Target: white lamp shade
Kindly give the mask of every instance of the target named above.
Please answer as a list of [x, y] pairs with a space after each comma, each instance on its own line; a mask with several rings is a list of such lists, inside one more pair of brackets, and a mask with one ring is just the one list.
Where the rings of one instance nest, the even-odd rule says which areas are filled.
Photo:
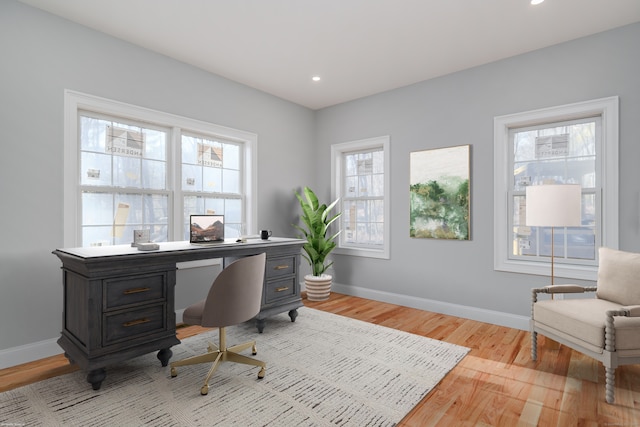
[[568, 184], [560, 185], [544, 185], [530, 186], [526, 188], [526, 217], [525, 221], [527, 226], [563, 227], [566, 226], [581, 226], [581, 189], [580, 185]]

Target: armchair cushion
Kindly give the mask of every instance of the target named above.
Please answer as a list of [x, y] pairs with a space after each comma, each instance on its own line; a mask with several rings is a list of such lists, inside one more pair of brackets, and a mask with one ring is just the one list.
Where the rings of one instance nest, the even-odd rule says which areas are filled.
[[[620, 310], [622, 306], [613, 302], [595, 298], [597, 299], [590, 299], [544, 300], [534, 304], [534, 318], [537, 326], [561, 337], [566, 340], [577, 343], [597, 353], [601, 353], [604, 349], [606, 310]], [[614, 320], [616, 335], [616, 351], [640, 353], [640, 318], [616, 316]]]
[[599, 250], [599, 266], [598, 271], [597, 294], [598, 298], [611, 301], [623, 305], [640, 305], [640, 254], [627, 252], [601, 247]]

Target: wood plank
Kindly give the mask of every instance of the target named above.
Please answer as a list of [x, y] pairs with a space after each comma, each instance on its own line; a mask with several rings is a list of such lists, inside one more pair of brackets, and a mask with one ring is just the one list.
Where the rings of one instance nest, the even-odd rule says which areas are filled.
[[[416, 309], [333, 293], [329, 300], [321, 302], [304, 301], [306, 306], [469, 347], [471, 351], [398, 425], [406, 427], [438, 425], [458, 427], [462, 425], [487, 426], [541, 425], [548, 426], [582, 425], [586, 426], [609, 425], [640, 425], [640, 365], [624, 366], [616, 369], [616, 403], [612, 405], [605, 403], [604, 370], [601, 364], [564, 346], [549, 349], [545, 344], [545, 338], [539, 335], [538, 361], [532, 362], [530, 355], [530, 336], [528, 332]], [[0, 392], [75, 370], [61, 355], [0, 371]], [[188, 326], [177, 330], [180, 339], [202, 332], [205, 328]]]

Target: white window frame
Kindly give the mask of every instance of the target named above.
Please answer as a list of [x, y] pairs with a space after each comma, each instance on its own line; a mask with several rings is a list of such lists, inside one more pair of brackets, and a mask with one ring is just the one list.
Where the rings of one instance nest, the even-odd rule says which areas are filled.
[[[550, 261], [546, 262], [509, 259], [509, 248], [512, 243], [508, 225], [509, 207], [508, 199], [510, 182], [509, 176], [513, 174], [513, 159], [509, 158], [510, 148], [509, 129], [592, 116], [602, 116], [602, 138], [596, 161], [596, 170], [600, 171], [601, 186], [596, 191], [596, 197], [600, 197], [601, 207], [599, 228], [601, 232], [600, 238], [601, 246], [618, 249], [618, 180], [618, 152], [619, 142], [618, 119], [619, 100], [617, 96], [495, 117], [494, 120], [494, 270], [539, 275], [550, 275]], [[574, 279], [597, 280], [597, 265], [563, 264], [555, 263], [555, 276]]]
[[203, 135], [242, 142], [244, 146], [244, 219], [247, 232], [253, 234], [257, 226], [257, 138], [256, 134], [146, 108], [65, 89], [64, 94], [64, 182], [63, 199], [64, 203], [63, 236], [64, 247], [75, 247], [80, 245], [81, 239], [80, 168], [80, 151], [78, 145], [79, 111], [87, 111], [159, 125], [170, 129], [167, 156], [167, 188], [170, 192], [169, 205], [173, 216], [169, 223], [169, 240], [183, 240], [182, 232], [183, 198], [181, 181], [181, 145], [180, 136], [182, 130]]
[[372, 138], [353, 141], [331, 145], [331, 162], [332, 186], [331, 188], [332, 200], [340, 198], [339, 206], [342, 211], [342, 200], [344, 185], [343, 178], [343, 169], [344, 171], [343, 158], [344, 154], [375, 149], [381, 149], [384, 153], [384, 160], [383, 164], [384, 172], [384, 194], [383, 198], [384, 206], [384, 224], [383, 229], [384, 237], [384, 243], [380, 249], [356, 247], [345, 245], [342, 239], [338, 237], [338, 245], [333, 253], [339, 254], [384, 259], [390, 259], [390, 225], [391, 221], [390, 210], [390, 136], [381, 136]]

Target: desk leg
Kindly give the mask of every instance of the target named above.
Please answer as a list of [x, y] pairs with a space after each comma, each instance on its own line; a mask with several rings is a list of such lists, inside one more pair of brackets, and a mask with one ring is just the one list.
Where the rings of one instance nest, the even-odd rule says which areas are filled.
[[157, 355], [157, 358], [161, 361], [161, 365], [165, 368], [168, 364], [169, 360], [172, 356], [172, 351], [170, 348], [166, 348], [160, 350]]
[[72, 366], [73, 364], [74, 366], [75, 362], [68, 353], [65, 352], [64, 355], [65, 359], [66, 357], [67, 359]]
[[258, 330], [259, 333], [262, 333], [265, 327], [266, 323], [266, 319], [256, 319], [256, 326]]
[[288, 313], [291, 320], [291, 322], [295, 322], [296, 319], [298, 315], [298, 313], [297, 309], [292, 309], [294, 310], [290, 310], [289, 313]]
[[101, 368], [90, 371], [87, 376], [87, 380], [92, 386], [93, 390], [99, 390], [101, 386], [102, 381], [106, 378], [106, 368]]

